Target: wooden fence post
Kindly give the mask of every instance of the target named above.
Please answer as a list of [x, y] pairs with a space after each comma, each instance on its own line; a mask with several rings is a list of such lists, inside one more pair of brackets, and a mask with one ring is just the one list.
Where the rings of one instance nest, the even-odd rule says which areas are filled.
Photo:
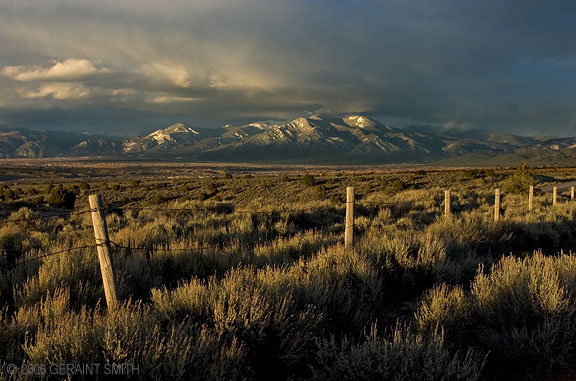
[[557, 205], [558, 193], [558, 188], [556, 185], [553, 189], [553, 206], [555, 206]]
[[572, 186], [571, 189], [571, 201], [574, 201], [575, 199], [575, 186]]
[[529, 202], [528, 209], [530, 212], [533, 208], [534, 194], [534, 186], [530, 186], [529, 193]]
[[450, 217], [451, 215], [451, 190], [446, 190], [445, 193], [445, 202], [444, 200], [445, 208], [445, 215], [446, 217]]
[[494, 221], [497, 222], [499, 220], [500, 216], [500, 204], [501, 194], [500, 189], [496, 189], [495, 192], [495, 204], [494, 217]]
[[354, 187], [347, 187], [346, 209], [345, 230], [345, 249], [351, 249], [353, 245], [353, 240], [354, 218]]
[[92, 220], [101, 272], [106, 301], [109, 309], [115, 308], [117, 304], [116, 288], [110, 253], [111, 251], [109, 238], [101, 195], [98, 194], [89, 196], [89, 201], [91, 212]]

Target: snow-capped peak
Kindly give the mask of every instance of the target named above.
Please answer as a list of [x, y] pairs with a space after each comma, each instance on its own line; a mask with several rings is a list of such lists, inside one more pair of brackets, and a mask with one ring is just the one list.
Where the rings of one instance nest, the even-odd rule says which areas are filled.
[[162, 131], [165, 133], [191, 133], [196, 135], [200, 134], [185, 124], [181, 123], [177, 123], [170, 126], [163, 130], [159, 130], [155, 132]]
[[148, 135], [148, 137], [154, 140], [159, 144], [167, 142], [172, 142], [175, 140], [173, 135], [187, 135], [198, 136], [199, 133], [185, 124], [181, 123], [176, 123], [164, 129], [160, 129], [155, 131]]
[[351, 115], [344, 118], [343, 119], [348, 125], [352, 127], [367, 128], [371, 128], [375, 126], [376, 124], [374, 121], [367, 117], [359, 115]]
[[256, 123], [251, 123], [247, 126], [255, 127], [264, 130], [268, 128], [269, 126], [268, 124], [260, 123], [254, 122]]

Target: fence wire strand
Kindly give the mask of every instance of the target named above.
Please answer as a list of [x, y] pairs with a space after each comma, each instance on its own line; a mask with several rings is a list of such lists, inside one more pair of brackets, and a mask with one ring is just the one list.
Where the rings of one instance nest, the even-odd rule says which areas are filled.
[[38, 256], [32, 258], [28, 258], [22, 261], [16, 262], [14, 265], [14, 267], [18, 266], [38, 260], [48, 257], [65, 253], [77, 250], [88, 249], [93, 249], [99, 246], [97, 245], [86, 245], [84, 246], [72, 247], [72, 248], [51, 252]]
[[[152, 252], [157, 251], [200, 251], [217, 249], [222, 250], [235, 247], [240, 248], [244, 245], [247, 247], [253, 247], [263, 244], [272, 244], [271, 239], [294, 239], [315, 236], [327, 236], [336, 233], [332, 230], [319, 229], [308, 233], [299, 234], [297, 231], [292, 235], [280, 235], [272, 237], [269, 239], [259, 240], [249, 243], [231, 240], [231, 241], [216, 245], [190, 247], [186, 248], [172, 248], [168, 245], [152, 247], [134, 247], [121, 245], [113, 241], [108, 241], [107, 243], [74, 247], [67, 249], [51, 252], [14, 263], [14, 267], [18, 266], [48, 257], [72, 251], [86, 249], [93, 249], [99, 246], [108, 244], [117, 249]], [[226, 203], [209, 207], [181, 208], [160, 208], [138, 207], [98, 209], [91, 209], [68, 213], [47, 214], [24, 218], [0, 220], [0, 225], [11, 223], [34, 221], [45, 219], [60, 218], [69, 217], [91, 213], [103, 210], [108, 213], [112, 212], [141, 211], [166, 212], [207, 212], [214, 211], [217, 207], [226, 208]], [[317, 212], [322, 209], [333, 210], [339, 210], [343, 208], [336, 207], [313, 207], [297, 209], [280, 209], [272, 211], [259, 211], [237, 210], [231, 209], [229, 214], [272, 215], [291, 213], [295, 214], [309, 212]], [[402, 205], [411, 205], [423, 202], [436, 202], [433, 200], [414, 200], [410, 201], [378, 202], [369, 202], [349, 201], [344, 204], [351, 204], [361, 208], [378, 208]], [[501, 205], [504, 209], [507, 205], [504, 199]], [[329, 224], [322, 224], [325, 228]], [[345, 226], [346, 229], [354, 226]]]
[[47, 214], [30, 217], [25, 218], [13, 219], [0, 220], [0, 224], [4, 224], [13, 223], [33, 221], [47, 219], [61, 218], [68, 217], [90, 213], [93, 212], [90, 210], [84, 210], [84, 211], [68, 213], [54, 214]]

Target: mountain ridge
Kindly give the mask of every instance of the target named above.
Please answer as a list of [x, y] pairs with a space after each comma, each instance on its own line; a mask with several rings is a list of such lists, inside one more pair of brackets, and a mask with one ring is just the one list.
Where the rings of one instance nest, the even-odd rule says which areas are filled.
[[204, 129], [178, 123], [154, 131], [146, 135], [124, 139], [84, 133], [43, 132], [17, 128], [0, 127], [0, 158], [22, 158], [72, 156], [100, 156], [142, 158], [184, 157], [191, 160], [261, 162], [342, 163], [411, 163], [458, 162], [458, 158], [479, 163], [483, 161], [496, 164], [499, 156], [514, 161], [516, 156], [543, 163], [549, 157], [555, 166], [563, 157], [569, 164], [576, 155], [576, 138], [527, 137], [488, 130], [452, 128], [429, 126], [411, 126], [404, 128], [395, 128], [358, 113], [341, 117], [318, 115], [297, 118], [283, 123], [257, 122], [241, 125], [227, 125], [214, 129]]

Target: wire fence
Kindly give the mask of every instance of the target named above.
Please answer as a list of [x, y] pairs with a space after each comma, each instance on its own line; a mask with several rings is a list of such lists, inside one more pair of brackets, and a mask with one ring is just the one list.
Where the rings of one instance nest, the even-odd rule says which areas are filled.
[[57, 219], [67, 217], [69, 217], [91, 213], [91, 210], [85, 210], [83, 211], [67, 213], [66, 212], [60, 213], [45, 214], [34, 216], [24, 218], [10, 219], [0, 220], [0, 225], [4, 224], [13, 223], [25, 222], [41, 220], [50, 219]]
[[[262, 240], [254, 241], [249, 244], [232, 240], [218, 244], [206, 246], [187, 247], [183, 248], [177, 247], [172, 247], [168, 244], [162, 244], [147, 246], [138, 246], [122, 245], [110, 240], [108, 242], [113, 249], [122, 249], [127, 251], [160, 252], [173, 252], [178, 251], [193, 252], [197, 252], [209, 250], [214, 250], [223, 251], [232, 248], [247, 248], [270, 243], [270, 241]], [[93, 245], [84, 245], [51, 252], [30, 258], [26, 258], [13, 264], [13, 267], [22, 265], [52, 256], [79, 250], [92, 249], [96, 249], [99, 245], [95, 244]], [[274, 239], [299, 238], [317, 236], [321, 237], [334, 232], [320, 231], [314, 231], [314, 232], [302, 234], [297, 234], [290, 236], [275, 236]]]
[[[74, 212], [67, 212], [43, 214], [27, 217], [0, 220], [1, 225], [51, 219], [69, 218], [75, 216], [101, 211], [118, 214], [130, 211], [147, 211], [167, 213], [177, 212], [181, 213], [214, 212], [219, 208], [233, 214], [263, 215], [276, 216], [283, 214], [299, 214], [312, 212], [316, 213], [320, 210], [338, 210], [346, 208], [334, 206], [318, 206], [294, 209], [281, 208], [276, 210], [266, 211], [235, 210], [233, 205], [226, 202], [209, 206], [186, 208], [119, 207], [114, 207], [102, 209], [91, 209]], [[230, 248], [252, 247], [271, 243], [270, 239], [262, 239], [245, 243], [240, 235], [234, 239], [230, 239], [226, 242], [212, 245], [181, 248], [165, 244], [145, 246], [138, 246], [124, 245], [111, 241], [107, 243], [110, 247], [118, 250], [154, 252], [183, 251], [195, 252], [209, 250], [224, 250]], [[383, 208], [407, 205], [414, 205], [418, 203], [431, 203], [441, 205], [444, 200], [428, 199], [386, 202], [370, 201], [372, 202], [346, 201], [344, 205], [353, 204], [355, 208], [379, 209]], [[272, 239], [280, 239], [301, 238], [315, 236], [325, 236], [336, 233], [333, 229], [327, 230], [328, 224], [320, 224], [319, 228], [307, 233], [299, 234], [295, 232], [285, 235], [272, 235]], [[19, 266], [48, 257], [78, 250], [93, 249], [97, 248], [99, 244], [79, 246], [47, 253], [34, 257], [15, 262], [13, 266]], [[344, 226], [345, 229], [354, 226]]]
[[[111, 240], [107, 241], [111, 248], [129, 251], [160, 252], [170, 252], [177, 251], [196, 252], [210, 250], [217, 250], [222, 251], [231, 248], [253, 247], [264, 244], [269, 244], [270, 240], [261, 239], [249, 242], [243, 242], [238, 235], [235, 239], [231, 239], [227, 242], [211, 245], [180, 248], [182, 247], [173, 247], [168, 244], [161, 244], [146, 246], [140, 246], [122, 245]], [[0, 220], [0, 225], [12, 223], [18, 223], [69, 217], [86, 214], [103, 210], [108, 213], [123, 213], [127, 211], [181, 212], [197, 212], [201, 211], [205, 212], [214, 211], [207, 207], [189, 208], [159, 208], [139, 207], [119, 208], [115, 208], [82, 210], [77, 212], [46, 214], [22, 218]], [[99, 244], [72, 247], [47, 253], [15, 262], [11, 267], [19, 266], [53, 256], [79, 250], [96, 249]], [[284, 209], [272, 211], [257, 211], [235, 210], [231, 213], [251, 214], [258, 215], [260, 214], [275, 215], [281, 213], [303, 213], [317, 210], [319, 208], [309, 208], [305, 209]], [[287, 235], [275, 235], [271, 238], [277, 239], [302, 238], [316, 236], [324, 236], [328, 234], [334, 234], [334, 231], [326, 230], [322, 229], [300, 234], [297, 231]]]
[[93, 245], [87, 245], [74, 247], [47, 253], [45, 254], [30, 258], [26, 258], [23, 260], [19, 261], [14, 264], [14, 266], [18, 266], [23, 265], [27, 263], [33, 262], [44, 258], [56, 255], [83, 249], [93, 249], [98, 247], [99, 246], [95, 244]]

